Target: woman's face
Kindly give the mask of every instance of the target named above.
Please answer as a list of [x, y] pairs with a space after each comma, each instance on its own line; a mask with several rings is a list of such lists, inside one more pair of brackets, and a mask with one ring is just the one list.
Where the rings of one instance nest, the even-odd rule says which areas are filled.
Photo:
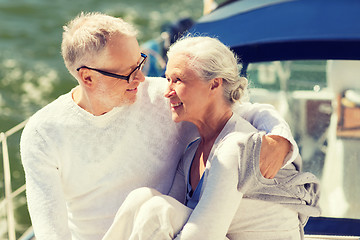
[[177, 56], [172, 56], [168, 61], [165, 75], [168, 81], [168, 86], [165, 92], [165, 97], [169, 98], [173, 121], [177, 122], [186, 121], [195, 123], [204, 120], [206, 109], [209, 104], [209, 96], [211, 88], [210, 82], [203, 81], [189, 65], [189, 58], [185, 55], [179, 55]]

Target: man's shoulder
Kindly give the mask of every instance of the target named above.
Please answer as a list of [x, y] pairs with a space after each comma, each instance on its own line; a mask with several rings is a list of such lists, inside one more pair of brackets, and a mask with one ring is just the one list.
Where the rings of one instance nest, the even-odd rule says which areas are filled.
[[137, 103], [138, 101], [140, 105], [142, 102], [146, 102], [148, 104], [154, 104], [165, 103], [166, 101], [164, 94], [167, 84], [167, 82], [165, 78], [159, 77], [146, 77], [144, 82], [140, 84], [139, 89], [139, 97]]
[[31, 116], [27, 125], [28, 129], [30, 126], [33, 127], [40, 126], [46, 123], [50, 122], [55, 119], [60, 119], [63, 115], [64, 112], [63, 109], [66, 108], [70, 92], [65, 94], [60, 96], [56, 99], [37, 111], [36, 113]]
[[163, 93], [167, 85], [167, 80], [165, 78], [161, 77], [146, 77], [144, 82], [143, 85], [145, 85], [150, 91], [154, 91], [158, 92], [161, 91]]

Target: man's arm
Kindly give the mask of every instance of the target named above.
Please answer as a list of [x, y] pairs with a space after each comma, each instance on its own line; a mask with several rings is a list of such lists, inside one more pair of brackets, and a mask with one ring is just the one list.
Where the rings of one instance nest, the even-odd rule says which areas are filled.
[[280, 136], [274, 135], [264, 135], [262, 141], [260, 153], [260, 170], [262, 174], [265, 178], [270, 178], [268, 179], [274, 178], [278, 171], [283, 165], [285, 157], [287, 156], [291, 149], [291, 143], [287, 139]]
[[261, 148], [260, 163], [260, 170], [263, 176], [267, 178], [273, 178], [277, 173], [281, 167], [293, 161], [298, 151], [297, 145], [294, 140], [289, 126], [272, 105], [266, 104], [260, 104], [242, 103], [244, 104], [239, 104], [234, 107], [234, 111], [235, 111], [248, 121], [256, 128], [261, 131], [264, 131], [268, 134], [263, 137], [263, 144]]
[[45, 239], [59, 240], [62, 239], [72, 239], [68, 225], [68, 219], [66, 206], [61, 184], [61, 180], [58, 166], [54, 162], [49, 153], [51, 150], [47, 145], [45, 140], [33, 129], [25, 128], [21, 138], [21, 156], [26, 177], [26, 189], [28, 205], [34, 231], [36, 238], [40, 240]]

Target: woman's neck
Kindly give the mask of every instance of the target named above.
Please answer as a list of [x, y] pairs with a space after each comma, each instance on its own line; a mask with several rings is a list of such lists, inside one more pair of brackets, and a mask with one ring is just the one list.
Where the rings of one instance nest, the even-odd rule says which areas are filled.
[[212, 106], [211, 110], [207, 111], [206, 110], [206, 115], [200, 120], [194, 123], [197, 127], [203, 143], [209, 142], [213, 143], [224, 127], [233, 114], [230, 106]]

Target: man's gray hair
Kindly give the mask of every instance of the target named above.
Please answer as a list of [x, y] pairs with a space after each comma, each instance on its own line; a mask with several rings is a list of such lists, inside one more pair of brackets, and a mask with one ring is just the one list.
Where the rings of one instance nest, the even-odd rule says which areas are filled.
[[248, 80], [245, 78], [240, 76], [238, 64], [238, 59], [234, 53], [226, 46], [217, 39], [216, 38], [197, 36], [190, 36], [190, 35], [182, 38], [172, 45], [167, 54], [168, 58], [175, 57], [181, 54], [185, 55], [189, 58], [188, 67], [191, 67], [197, 74], [200, 78], [206, 81], [209, 81], [215, 78], [223, 78], [224, 96], [227, 101], [231, 104], [238, 100], [244, 99], [247, 95], [247, 90]]
[[104, 50], [109, 39], [114, 34], [119, 34], [125, 36], [137, 36], [137, 30], [130, 24], [120, 18], [116, 18], [111, 16], [96, 12], [93, 13], [82, 13], [63, 27], [64, 30], [61, 48], [64, 61], [67, 68], [71, 74], [75, 76], [76, 68], [83, 66], [94, 60], [98, 54], [99, 54]]

